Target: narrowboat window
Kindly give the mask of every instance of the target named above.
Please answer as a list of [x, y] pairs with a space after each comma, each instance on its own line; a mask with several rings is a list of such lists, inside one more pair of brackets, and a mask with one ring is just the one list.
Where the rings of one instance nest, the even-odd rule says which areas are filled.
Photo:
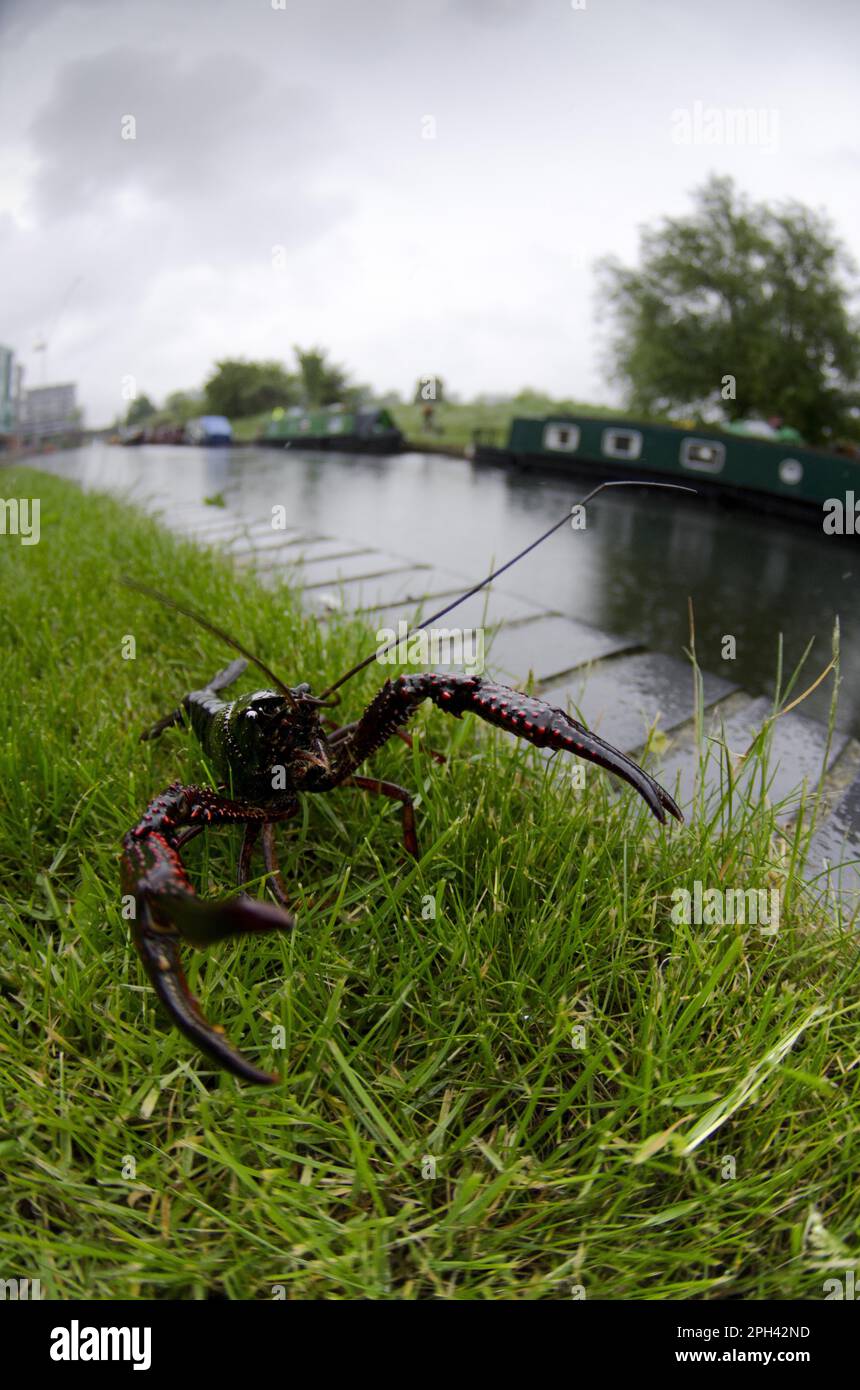
[[779, 475], [780, 479], [784, 484], [791, 485], [795, 485], [799, 484], [803, 477], [803, 467], [799, 460], [789, 458], [781, 461], [779, 468]]
[[695, 471], [711, 473], [717, 473], [722, 470], [725, 460], [725, 445], [714, 441], [689, 438], [682, 442], [680, 454], [680, 461], [682, 466]]
[[610, 428], [603, 432], [601, 443], [601, 450], [604, 455], [613, 458], [625, 458], [634, 460], [640, 457], [642, 448], [642, 435], [638, 430], [614, 429]]
[[572, 452], [577, 449], [580, 437], [580, 431], [577, 425], [565, 422], [547, 424], [544, 429], [542, 440], [544, 449], [567, 452]]

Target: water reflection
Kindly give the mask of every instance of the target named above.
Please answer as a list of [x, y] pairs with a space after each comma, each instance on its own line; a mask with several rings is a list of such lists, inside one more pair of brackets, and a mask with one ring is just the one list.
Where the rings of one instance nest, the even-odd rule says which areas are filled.
[[[761, 517], [673, 493], [618, 491], [603, 494], [590, 511], [586, 531], [563, 529], [504, 578], [509, 591], [616, 633], [633, 633], [656, 650], [680, 656], [689, 643], [688, 596], [692, 599], [700, 664], [757, 693], [772, 695], [780, 631], [785, 635], [785, 667], [795, 664], [810, 638], [815, 639], [804, 685], [828, 662], [834, 615], [841, 618], [843, 660], [840, 723], [860, 736], [860, 620], [855, 552], [850, 541], [826, 537], [813, 526]], [[593, 478], [544, 478], [472, 465], [460, 460], [416, 454], [393, 458], [246, 449], [205, 450], [160, 445], [133, 449], [98, 445], [39, 461], [37, 465], [138, 500], [167, 499], [179, 510], [217, 492], [223, 493], [230, 511], [258, 520], [270, 516], [273, 505], [284, 504], [291, 519], [309, 529], [452, 570], [474, 581], [534, 539], [593, 485]], [[825, 717], [829, 693], [825, 686], [805, 706], [807, 713]], [[724, 636], [736, 637], [737, 660], [722, 660]]]

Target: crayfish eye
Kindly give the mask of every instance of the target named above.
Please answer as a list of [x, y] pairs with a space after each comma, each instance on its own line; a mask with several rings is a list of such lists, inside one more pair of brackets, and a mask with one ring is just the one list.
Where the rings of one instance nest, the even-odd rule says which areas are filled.
[[245, 734], [247, 739], [256, 743], [262, 727], [257, 711], [253, 710], [246, 710], [243, 714], [241, 723], [241, 727]]

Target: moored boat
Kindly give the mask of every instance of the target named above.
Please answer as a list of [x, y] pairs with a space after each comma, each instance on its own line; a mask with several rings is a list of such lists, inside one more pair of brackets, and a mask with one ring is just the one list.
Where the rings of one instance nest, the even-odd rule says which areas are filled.
[[347, 410], [339, 405], [315, 410], [304, 410], [298, 407], [274, 411], [259, 442], [272, 446], [359, 452], [390, 453], [403, 449], [403, 436], [387, 409], [381, 407]]
[[142, 445], [145, 441], [145, 428], [141, 425], [124, 427], [120, 430], [118, 438], [120, 443], [125, 446], [135, 446]]
[[185, 442], [192, 445], [215, 446], [226, 446], [232, 442], [232, 427], [226, 417], [214, 415], [205, 415], [189, 421], [185, 426], [184, 435]]
[[539, 418], [516, 417], [511, 423], [506, 444], [491, 443], [486, 432], [477, 432], [470, 455], [474, 461], [556, 471], [582, 472], [615, 477], [637, 476], [689, 483], [702, 493], [761, 509], [791, 515], [821, 516], [824, 505], [852, 493], [860, 499], [860, 449], [842, 454], [814, 448], [783, 437], [763, 438], [714, 427], [684, 427], [608, 418], [562, 415]]

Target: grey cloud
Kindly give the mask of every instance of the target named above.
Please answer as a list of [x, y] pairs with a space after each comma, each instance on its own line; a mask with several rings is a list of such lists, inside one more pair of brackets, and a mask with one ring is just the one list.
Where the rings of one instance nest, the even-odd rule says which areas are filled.
[[[520, 23], [529, 23], [535, 19], [537, 10], [546, 6], [547, 0], [530, 1], [526, 0], [448, 0], [448, 11], [453, 19], [466, 18], [480, 25], [490, 27]], [[569, 3], [569, 0], [560, 0], [560, 3]]]
[[0, 7], [0, 38], [5, 52], [9, 52], [29, 35], [32, 31], [51, 22], [64, 13], [79, 13], [82, 19], [89, 21], [94, 17], [92, 11], [106, 11], [116, 0], [40, 0], [39, 4], [31, 0], [2, 0]]
[[[38, 229], [3, 237], [7, 250], [36, 251], [40, 240], [68, 260], [73, 253], [89, 288], [80, 300], [121, 294], [133, 302], [153, 277], [203, 263], [226, 267], [269, 264], [273, 246], [284, 246], [289, 256], [329, 231], [351, 212], [352, 200], [342, 192], [318, 191], [319, 176], [336, 154], [337, 136], [323, 99], [239, 54], [214, 53], [187, 61], [164, 50], [118, 48], [64, 65], [49, 99], [30, 125], [30, 135], [38, 166], [30, 199]], [[135, 140], [123, 140], [120, 126], [124, 116], [135, 117]]]
[[[52, 97], [31, 124], [31, 136], [40, 167], [33, 194], [39, 212], [59, 218], [130, 189], [161, 201], [209, 196], [286, 178], [321, 159], [331, 138], [324, 106], [306, 91], [278, 78], [241, 54], [213, 53], [186, 61], [168, 50], [119, 48], [67, 64], [59, 73]], [[134, 138], [123, 138], [123, 119], [134, 119]]]
[[[158, 340], [162, 359], [176, 351], [206, 323], [217, 333], [223, 303], [232, 293], [231, 314], [236, 319], [235, 275], [243, 270], [271, 272], [273, 246], [285, 246], [289, 264], [352, 213], [352, 193], [317, 186], [338, 155], [339, 137], [323, 97], [238, 53], [208, 52], [184, 58], [165, 49], [121, 47], [59, 65], [49, 97], [29, 124], [30, 145], [37, 162], [24, 219], [0, 217], [0, 249], [6, 273], [5, 334], [26, 354], [36, 337], [50, 330], [71, 281], [81, 277], [51, 345], [54, 365], [63, 355], [79, 371], [116, 381], [147, 343]], [[290, 273], [273, 279], [269, 321], [278, 322]], [[137, 140], [121, 140], [121, 117], [135, 115]], [[175, 375], [183, 381], [185, 370], [179, 362]], [[221, 277], [232, 289], [219, 291]]]
[[[215, 354], [284, 355], [295, 340], [324, 341], [363, 378], [406, 389], [428, 359], [462, 391], [506, 389], [528, 381], [598, 400], [605, 389], [596, 366], [589, 261], [607, 252], [636, 257], [636, 226], [688, 207], [688, 192], [713, 168], [731, 174], [755, 197], [796, 196], [827, 207], [856, 253], [855, 74], [851, 67], [860, 9], [830, 0], [783, 15], [779, 0], [764, 0], [753, 18], [747, 0], [728, 0], [716, 11], [675, 1], [593, 0], [578, 14], [567, 0], [292, 0], [279, 10], [255, 0], [0, 0], [0, 124], [4, 137], [0, 256], [4, 271], [2, 340], [15, 346], [35, 376], [43, 364], [29, 352], [36, 336], [51, 334], [49, 373], [76, 377], [94, 419], [114, 413], [120, 374], [133, 371], [152, 394], [199, 381]], [[696, 100], [750, 105], [749, 93], [785, 110], [782, 152], [770, 159], [739, 148], [677, 150], [670, 139], [670, 111]], [[120, 139], [123, 115], [136, 117], [136, 141]], [[83, 281], [52, 331], [67, 289], [77, 276]], [[438, 118], [436, 139], [424, 138], [423, 114]], [[286, 248], [285, 267], [272, 268], [272, 247]]]

